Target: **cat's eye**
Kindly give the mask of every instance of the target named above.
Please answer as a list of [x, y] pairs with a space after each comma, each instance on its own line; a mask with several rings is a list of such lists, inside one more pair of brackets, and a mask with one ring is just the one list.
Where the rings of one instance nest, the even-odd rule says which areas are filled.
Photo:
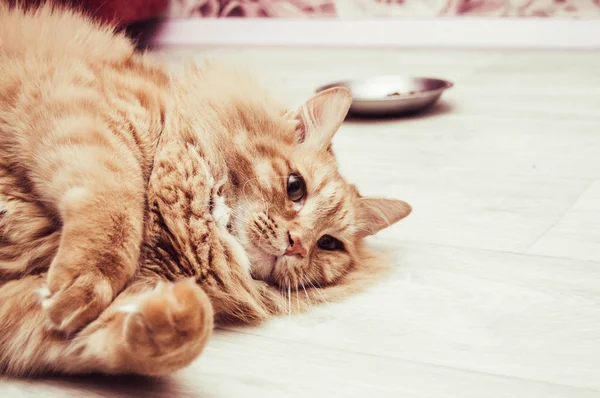
[[288, 177], [287, 186], [287, 194], [290, 200], [294, 202], [299, 202], [305, 197], [306, 193], [306, 186], [304, 181], [302, 177], [297, 174], [293, 173]]
[[318, 240], [317, 244], [319, 248], [324, 250], [331, 251], [339, 250], [343, 248], [343, 244], [340, 241], [329, 235], [324, 235]]

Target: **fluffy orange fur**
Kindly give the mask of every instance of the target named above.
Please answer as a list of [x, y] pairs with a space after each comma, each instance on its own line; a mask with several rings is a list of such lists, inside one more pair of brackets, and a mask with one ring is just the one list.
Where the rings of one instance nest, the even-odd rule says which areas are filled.
[[[0, 374], [26, 375], [44, 372], [80, 373], [93, 372], [165, 375], [187, 365], [202, 351], [216, 322], [257, 323], [274, 314], [305, 309], [314, 303], [338, 299], [363, 288], [384, 270], [386, 262], [366, 246], [364, 238], [400, 220], [411, 212], [403, 201], [363, 197], [339, 174], [330, 141], [347, 113], [351, 100], [348, 90], [335, 88], [314, 96], [296, 111], [287, 111], [254, 80], [238, 70], [217, 64], [187, 67], [184, 74], [174, 74], [135, 51], [131, 41], [77, 13], [45, 6], [30, 12], [0, 4]], [[293, 305], [287, 303], [296, 292]]]

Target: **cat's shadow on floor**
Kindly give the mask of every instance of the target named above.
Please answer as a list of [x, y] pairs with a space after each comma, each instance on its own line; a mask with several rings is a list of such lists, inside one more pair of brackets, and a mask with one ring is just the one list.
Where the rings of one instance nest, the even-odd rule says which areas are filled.
[[[52, 396], [51, 392], [55, 391], [66, 397], [77, 397], [81, 396], [92, 397], [108, 397], [131, 398], [164, 397], [166, 398], [182, 396], [180, 389], [177, 386], [177, 376], [157, 377], [148, 377], [133, 375], [120, 375], [116, 376], [98, 375], [86, 375], [84, 376], [55, 376], [35, 378], [27, 380], [26, 383], [35, 385], [39, 384]], [[199, 392], [195, 392], [193, 397], [204, 398], [203, 394]]]

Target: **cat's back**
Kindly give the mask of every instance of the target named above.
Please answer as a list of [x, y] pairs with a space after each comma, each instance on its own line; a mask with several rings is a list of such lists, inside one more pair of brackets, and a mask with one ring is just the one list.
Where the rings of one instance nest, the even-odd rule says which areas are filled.
[[4, 3], [0, 3], [0, 58], [20, 59], [31, 57], [50, 63], [59, 62], [71, 59], [78, 59], [89, 62], [117, 62], [131, 56], [135, 50], [132, 44], [124, 35], [115, 35], [113, 29], [93, 22], [82, 14], [48, 4], [40, 7], [26, 10], [21, 7], [11, 7]]
[[[160, 65], [152, 63], [146, 56], [136, 53], [134, 44], [125, 34], [116, 32], [112, 27], [95, 22], [90, 18], [78, 12], [47, 4], [37, 8], [10, 7], [0, 1], [0, 156], [24, 135], [39, 134], [33, 130], [52, 129], [55, 121], [69, 113], [75, 115], [85, 114], [103, 121], [112, 129], [142, 136], [135, 141], [143, 147], [155, 139], [160, 117], [162, 99], [171, 84], [168, 75]], [[143, 148], [132, 148], [134, 152], [144, 151], [143, 158], [151, 156]], [[149, 160], [139, 158], [143, 163]], [[134, 121], [129, 115], [136, 116]]]
[[122, 65], [134, 56], [135, 48], [128, 38], [123, 35], [114, 33], [112, 28], [97, 23], [77, 12], [49, 5], [27, 9], [20, 7], [12, 7], [0, 2], [0, 117], [0, 124], [19, 125], [26, 112], [30, 113], [30, 107], [52, 98], [73, 97], [78, 93], [68, 93], [73, 90], [98, 89], [110, 74], [106, 72], [105, 65], [114, 65], [116, 74], [123, 69]]

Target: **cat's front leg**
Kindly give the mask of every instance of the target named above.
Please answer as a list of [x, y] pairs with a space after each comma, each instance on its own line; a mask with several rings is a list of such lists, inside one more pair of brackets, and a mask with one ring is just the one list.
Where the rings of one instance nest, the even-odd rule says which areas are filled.
[[83, 117], [57, 121], [50, 133], [46, 133], [39, 139], [44, 145], [31, 141], [23, 150], [29, 158], [27, 165], [28, 173], [40, 202], [53, 207], [61, 225], [61, 236], [58, 250], [49, 268], [47, 286], [42, 304], [51, 326], [55, 329], [68, 333], [79, 329], [95, 319], [109, 304], [130, 279], [137, 269], [142, 236], [144, 204], [144, 185], [142, 172], [134, 153], [116, 137], [116, 133], [98, 124], [96, 119]]
[[49, 268], [47, 283], [48, 289], [42, 302], [42, 306], [53, 328], [69, 333], [79, 329], [95, 319], [110, 303], [136, 270], [141, 242], [141, 230], [142, 218], [135, 199], [127, 192], [94, 190], [81, 187], [76, 187], [67, 192], [63, 200], [62, 209], [63, 226], [59, 249]]

